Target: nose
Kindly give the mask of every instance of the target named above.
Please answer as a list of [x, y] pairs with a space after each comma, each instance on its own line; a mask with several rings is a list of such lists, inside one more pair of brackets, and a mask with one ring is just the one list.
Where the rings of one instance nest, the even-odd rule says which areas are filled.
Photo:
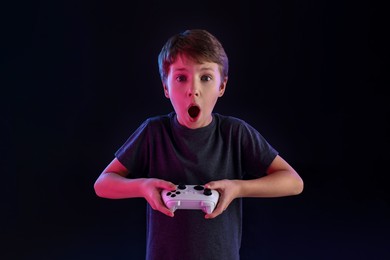
[[189, 86], [188, 95], [190, 97], [194, 96], [198, 97], [200, 93], [199, 90], [199, 88], [198, 83], [195, 82], [191, 82], [193, 83]]

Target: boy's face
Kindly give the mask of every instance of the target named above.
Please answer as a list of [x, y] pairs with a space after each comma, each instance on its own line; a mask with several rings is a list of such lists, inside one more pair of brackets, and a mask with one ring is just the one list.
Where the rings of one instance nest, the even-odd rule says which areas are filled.
[[223, 95], [225, 90], [227, 79], [222, 79], [218, 64], [207, 62], [200, 64], [188, 58], [184, 55], [179, 55], [174, 63], [171, 64], [165, 87], [164, 88], [165, 96], [170, 99], [177, 116], [178, 122], [182, 125], [192, 129], [200, 128], [206, 126], [212, 122], [212, 112], [217, 101], [217, 99]]

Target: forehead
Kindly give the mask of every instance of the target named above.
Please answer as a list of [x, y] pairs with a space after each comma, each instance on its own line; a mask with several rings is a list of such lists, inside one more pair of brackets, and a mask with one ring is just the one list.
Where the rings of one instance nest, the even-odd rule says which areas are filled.
[[219, 71], [219, 66], [217, 63], [204, 61], [200, 63], [184, 55], [178, 55], [176, 59], [170, 66], [170, 71], [172, 72], [177, 71], [181, 71], [185, 70], [189, 71], [194, 70], [211, 70], [217, 72]]

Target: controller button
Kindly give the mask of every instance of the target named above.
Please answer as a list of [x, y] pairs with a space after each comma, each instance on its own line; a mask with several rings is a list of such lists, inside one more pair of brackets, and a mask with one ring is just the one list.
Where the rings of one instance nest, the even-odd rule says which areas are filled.
[[173, 193], [169, 192], [165, 195], [169, 196]]
[[180, 191], [176, 191], [177, 196], [178, 195], [182, 193]]
[[203, 194], [207, 196], [213, 195], [212, 194], [211, 190], [206, 188], [206, 190], [205, 188]]
[[186, 185], [181, 183], [178, 185], [178, 188], [182, 190], [185, 189], [186, 189]]
[[175, 195], [177, 194], [172, 194], [171, 196], [172, 198], [177, 196]]
[[196, 185], [195, 187], [194, 185], [194, 189], [199, 191], [204, 189], [204, 187], [200, 185]]

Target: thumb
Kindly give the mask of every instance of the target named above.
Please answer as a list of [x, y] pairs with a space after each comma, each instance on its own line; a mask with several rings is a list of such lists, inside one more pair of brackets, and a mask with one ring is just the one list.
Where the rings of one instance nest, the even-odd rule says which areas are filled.
[[174, 190], [176, 189], [176, 185], [171, 182], [166, 181], [162, 181], [164, 182], [160, 183], [160, 188], [166, 189], [169, 190]]
[[218, 187], [218, 182], [212, 181], [210, 182], [206, 184], [205, 183], [205, 188], [210, 189], [217, 189]]

